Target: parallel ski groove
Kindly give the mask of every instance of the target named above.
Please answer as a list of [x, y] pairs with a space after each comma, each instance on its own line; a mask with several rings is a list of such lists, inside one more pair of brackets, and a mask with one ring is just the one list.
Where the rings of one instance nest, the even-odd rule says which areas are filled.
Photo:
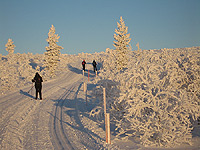
[[54, 139], [58, 140], [56, 142], [54, 141], [56, 148], [57, 149], [65, 149], [66, 146], [68, 150], [69, 149], [74, 149], [71, 144], [66, 135], [63, 128], [62, 119], [62, 109], [64, 102], [65, 97], [67, 97], [70, 93], [70, 92], [73, 88], [72, 86], [70, 89], [66, 90], [66, 91], [59, 99], [56, 105], [54, 116], [53, 123], [53, 130], [54, 132], [52, 133], [55, 138], [52, 139], [56, 140]]

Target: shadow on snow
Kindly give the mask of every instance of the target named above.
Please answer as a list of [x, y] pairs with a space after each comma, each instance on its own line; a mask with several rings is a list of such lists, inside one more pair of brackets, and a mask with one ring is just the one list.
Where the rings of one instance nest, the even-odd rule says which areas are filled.
[[36, 98], [27, 92], [22, 90], [21, 90], [20, 89], [20, 94], [24, 95], [31, 98]]
[[[59, 119], [59, 121], [71, 127], [76, 130], [86, 133], [84, 137], [85, 137], [91, 141], [89, 142], [84, 138], [80, 138], [80, 142], [88, 148], [93, 149], [94, 149], [94, 144], [97, 145], [98, 145], [97, 148], [101, 147], [103, 148], [103, 146], [98, 143], [94, 137], [101, 140], [101, 141], [105, 139], [103, 139], [92, 131], [84, 127], [84, 126], [81, 121], [81, 117], [80, 114], [83, 116], [88, 118], [91, 119], [89, 116], [89, 111], [95, 106], [91, 104], [90, 105], [90, 101], [87, 102], [87, 107], [86, 105], [86, 101], [82, 98], [77, 98], [79, 91], [84, 92], [81, 90], [82, 82], [79, 86], [77, 91], [74, 91], [74, 89], [66, 89], [64, 96], [63, 95], [61, 99], [53, 100], [51, 100], [55, 102], [54, 106], [55, 105], [57, 107], [64, 108], [66, 109], [65, 113], [73, 120], [75, 124], [73, 124], [67, 121], [63, 121], [62, 118], [60, 119], [56, 116], [55, 115], [50, 113], [55, 119]], [[69, 70], [78, 73], [82, 71], [78, 69], [71, 66], [67, 66], [72, 69]], [[72, 99], [69, 99], [65, 98], [71, 94], [72, 93], [74, 93], [75, 97], [74, 95]], [[91, 84], [91, 85], [87, 87], [92, 90], [92, 88], [95, 86]], [[89, 95], [87, 98], [91, 98]], [[92, 145], [89, 143], [93, 143]]]

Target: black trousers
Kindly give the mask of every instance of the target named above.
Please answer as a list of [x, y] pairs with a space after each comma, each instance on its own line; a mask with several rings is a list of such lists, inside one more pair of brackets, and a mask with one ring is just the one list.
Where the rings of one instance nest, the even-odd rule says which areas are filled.
[[83, 69], [85, 72], [85, 65], [83, 65]]
[[93, 66], [94, 72], [97, 71], [97, 67], [95, 66]]
[[38, 92], [41, 100], [42, 98], [42, 92], [41, 94], [42, 87], [35, 87], [36, 89], [36, 100], [38, 97]]

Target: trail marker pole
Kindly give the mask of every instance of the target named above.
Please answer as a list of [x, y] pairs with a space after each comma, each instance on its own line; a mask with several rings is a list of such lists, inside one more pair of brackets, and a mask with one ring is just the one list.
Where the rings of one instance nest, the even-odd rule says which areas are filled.
[[84, 81], [83, 86], [83, 90], [85, 94], [86, 106], [87, 104], [87, 85]]
[[108, 113], [106, 114], [107, 126], [107, 143], [110, 144], [111, 144], [111, 140], [110, 129], [110, 113]]
[[104, 104], [104, 113], [106, 116], [106, 93], [105, 88], [103, 88], [103, 92]]
[[107, 132], [108, 134], [107, 129], [107, 121], [106, 108], [106, 92], [105, 88], [103, 88], [103, 92], [104, 104], [104, 110], [105, 124], [106, 138], [106, 143], [108, 143], [108, 135]]
[[84, 81], [83, 86], [83, 91], [86, 92], [86, 83]]

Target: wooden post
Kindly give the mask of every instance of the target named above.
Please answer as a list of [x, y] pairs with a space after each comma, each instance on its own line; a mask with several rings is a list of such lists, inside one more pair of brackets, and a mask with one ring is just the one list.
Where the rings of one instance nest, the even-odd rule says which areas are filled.
[[83, 85], [83, 89], [85, 96], [86, 104], [87, 106], [87, 85], [84, 81]]
[[104, 104], [104, 113], [106, 119], [106, 92], [105, 88], [103, 88], [103, 92]]
[[96, 72], [96, 77], [97, 75], [97, 70]]
[[106, 92], [105, 88], [103, 88], [103, 92], [104, 104], [104, 110], [105, 124], [106, 138], [106, 143], [108, 143], [108, 139], [107, 128], [107, 121], [106, 108]]
[[83, 84], [83, 91], [86, 92], [87, 88], [87, 86], [85, 82]]
[[110, 131], [110, 113], [107, 113], [106, 117], [107, 123], [107, 143], [110, 144], [111, 144], [111, 140]]

